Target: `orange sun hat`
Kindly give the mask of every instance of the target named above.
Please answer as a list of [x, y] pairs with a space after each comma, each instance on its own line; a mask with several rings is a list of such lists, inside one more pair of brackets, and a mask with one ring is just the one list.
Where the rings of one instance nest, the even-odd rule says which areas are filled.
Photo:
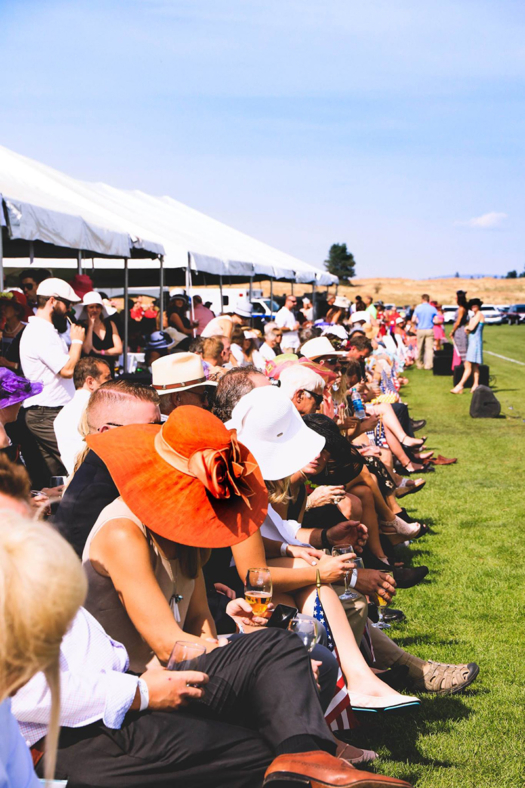
[[242, 542], [259, 529], [267, 513], [268, 501], [267, 492], [257, 463], [246, 447], [238, 443], [235, 430], [228, 430], [216, 416], [198, 407], [182, 406], [175, 409], [163, 425], [141, 424], [125, 426], [86, 437], [88, 445], [105, 463], [123, 500], [147, 528], [166, 539], [189, 546], [208, 548], [229, 547]]

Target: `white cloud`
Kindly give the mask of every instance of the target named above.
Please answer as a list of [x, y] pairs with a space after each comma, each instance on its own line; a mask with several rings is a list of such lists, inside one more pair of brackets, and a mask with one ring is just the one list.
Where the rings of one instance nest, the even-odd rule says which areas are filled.
[[501, 226], [507, 217], [507, 213], [497, 212], [489, 212], [480, 216], [472, 218], [466, 221], [461, 221], [455, 222], [455, 225], [460, 226], [465, 226], [478, 229], [493, 229]]

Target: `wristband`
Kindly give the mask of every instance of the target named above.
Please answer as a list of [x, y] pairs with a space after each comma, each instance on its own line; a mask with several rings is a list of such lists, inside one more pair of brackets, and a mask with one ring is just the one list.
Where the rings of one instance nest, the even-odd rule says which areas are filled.
[[356, 583], [358, 578], [358, 572], [357, 568], [354, 568], [351, 573], [351, 575], [348, 584], [351, 588], [355, 588]]
[[149, 705], [149, 691], [148, 686], [142, 678], [138, 678], [138, 687], [140, 695], [140, 711], [147, 709]]
[[78, 344], [83, 345], [83, 340], [79, 339], [72, 339], [71, 344]]
[[283, 557], [287, 557], [287, 555], [288, 543], [282, 543], [280, 547], [280, 555]]
[[332, 545], [330, 543], [328, 539], [327, 533], [328, 529], [322, 529], [321, 534], [321, 543], [323, 548], [329, 550], [331, 550]]

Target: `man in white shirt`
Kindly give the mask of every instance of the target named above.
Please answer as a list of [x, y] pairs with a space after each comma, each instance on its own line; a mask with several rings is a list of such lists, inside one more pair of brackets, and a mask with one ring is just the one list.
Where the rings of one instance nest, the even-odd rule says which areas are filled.
[[20, 343], [20, 361], [25, 376], [44, 385], [41, 393], [26, 400], [23, 405], [26, 429], [30, 433], [22, 443], [22, 453], [34, 487], [38, 489], [48, 485], [52, 476], [65, 474], [65, 469], [61, 461], [53, 425], [60, 409], [70, 401], [74, 395], [73, 372], [80, 358], [85, 331], [81, 326], [72, 325], [70, 330], [71, 344], [69, 350], [63, 335], [68, 324], [66, 315], [72, 304], [81, 301], [73, 290], [64, 280], [49, 277], [39, 284], [37, 291], [37, 311], [35, 316], [30, 318]]
[[79, 430], [81, 420], [92, 392], [111, 379], [111, 372], [108, 364], [102, 359], [89, 356], [80, 359], [75, 368], [73, 379], [76, 391], [72, 399], [65, 405], [58, 414], [53, 425], [62, 462], [70, 476], [73, 472], [76, 458], [85, 445]]
[[299, 348], [300, 342], [298, 332], [300, 325], [293, 311], [297, 304], [297, 300], [293, 294], [286, 297], [284, 306], [278, 311], [275, 317], [275, 322], [282, 331], [283, 335], [281, 342], [281, 348], [283, 353], [290, 352], [294, 352]]

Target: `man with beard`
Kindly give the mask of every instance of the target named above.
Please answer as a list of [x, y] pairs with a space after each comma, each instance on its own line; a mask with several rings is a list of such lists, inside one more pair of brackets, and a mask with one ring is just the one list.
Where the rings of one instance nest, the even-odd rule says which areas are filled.
[[48, 278], [41, 282], [37, 289], [37, 309], [35, 317], [29, 317], [29, 323], [22, 336], [20, 344], [20, 360], [25, 375], [44, 384], [41, 393], [24, 401], [23, 416], [26, 428], [22, 446], [22, 453], [34, 487], [39, 489], [50, 484], [50, 476], [65, 475], [66, 471], [61, 461], [53, 425], [55, 419], [61, 408], [71, 400], [75, 392], [73, 380], [74, 369], [81, 355], [85, 331], [80, 325], [72, 325], [70, 332], [71, 345], [69, 349], [64, 337], [67, 327], [67, 314], [72, 304], [81, 301], [67, 282], [56, 278]]

